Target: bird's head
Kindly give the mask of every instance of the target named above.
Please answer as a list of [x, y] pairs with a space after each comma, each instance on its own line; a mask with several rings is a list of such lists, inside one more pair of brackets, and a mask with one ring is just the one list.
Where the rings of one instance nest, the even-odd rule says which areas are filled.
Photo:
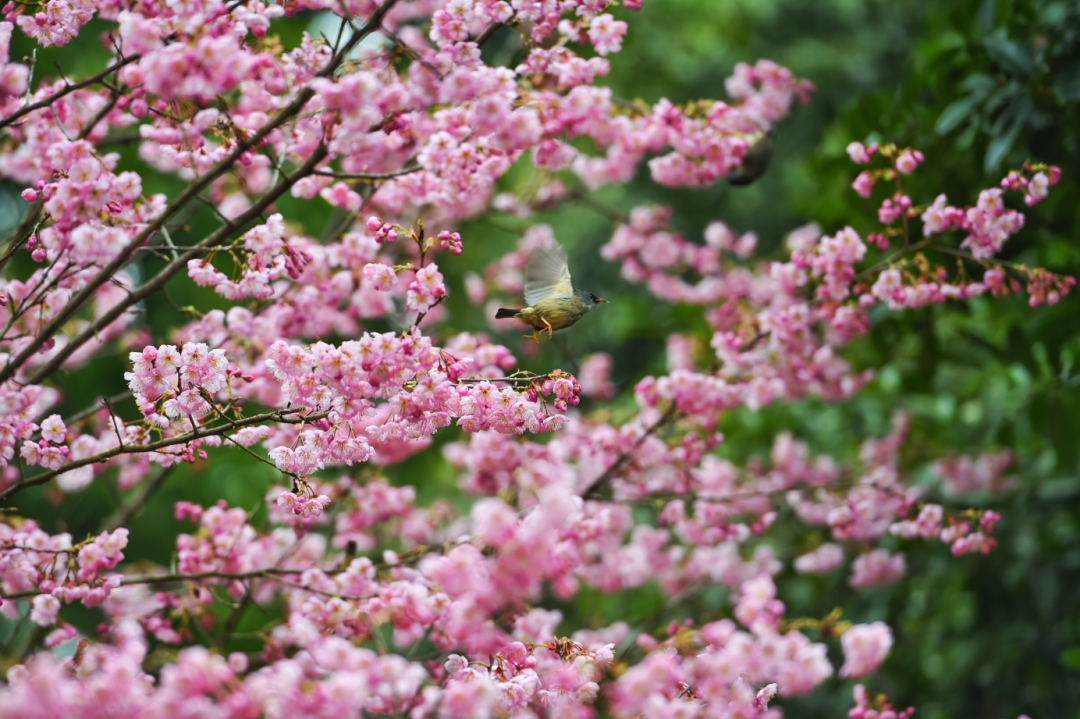
[[576, 297], [584, 303], [584, 309], [586, 312], [590, 310], [597, 304], [607, 302], [607, 300], [602, 299], [591, 293], [583, 290], [575, 290]]

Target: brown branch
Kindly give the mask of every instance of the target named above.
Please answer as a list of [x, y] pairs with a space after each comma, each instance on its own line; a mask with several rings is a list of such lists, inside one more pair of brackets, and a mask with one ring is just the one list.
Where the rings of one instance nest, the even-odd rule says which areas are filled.
[[[188, 574], [176, 573], [130, 577], [126, 578], [121, 581], [122, 586], [142, 584], [157, 584], [184, 581], [197, 581], [208, 579], [243, 580], [277, 574], [291, 574], [300, 575], [306, 570], [300, 569], [266, 569], [247, 572], [234, 573], [215, 571]], [[11, 600], [31, 597], [44, 593], [40, 591], [29, 590], [5, 595], [0, 595], [0, 599]]]
[[232, 634], [244, 612], [251, 603], [254, 589], [254, 578], [246, 588], [243, 596], [230, 613], [224, 622], [222, 635], [219, 639], [217, 644], [219, 651], [224, 651]]
[[300, 406], [252, 416], [209, 428], [195, 429], [184, 434], [141, 445], [126, 444], [119, 447], [115, 447], [92, 456], [70, 462], [59, 468], [17, 482], [0, 493], [0, 502], [28, 487], [42, 484], [59, 475], [81, 467], [105, 461], [123, 454], [149, 453], [173, 446], [186, 444], [198, 439], [221, 435], [230, 430], [267, 422], [279, 422], [295, 424], [324, 418], [330, 415], [328, 411], [321, 412], [298, 418], [291, 416], [306, 409]]
[[989, 265], [996, 265], [1008, 268], [1020, 273], [1029, 272], [1029, 268], [1020, 264], [992, 257], [984, 259], [977, 258], [967, 252], [946, 247], [930, 247], [932, 251], [939, 252], [975, 262], [984, 266]]
[[493, 37], [496, 32], [504, 26], [504, 24], [500, 22], [492, 22], [477, 38], [475, 41], [478, 47], [481, 47]]
[[154, 478], [140, 486], [136, 495], [127, 503], [119, 507], [101, 523], [101, 530], [110, 532], [125, 525], [136, 516], [153, 495], [164, 483], [176, 465], [171, 465], [161, 469]]
[[626, 215], [598, 201], [582, 192], [571, 195], [567, 199], [578, 202], [601, 215], [606, 217], [619, 224], [629, 224], [629, 217]]
[[44, 197], [40, 197], [30, 204], [23, 219], [17, 228], [8, 238], [11, 244], [0, 259], [0, 270], [4, 267], [16, 251], [30, 236], [35, 228], [44, 206]]
[[69, 418], [64, 420], [65, 425], [71, 425], [96, 413], [101, 410], [101, 399], [107, 399], [108, 403], [118, 402], [128, 398], [133, 394], [131, 390], [128, 390], [108, 398], [101, 397], [92, 405], [78, 412]]
[[905, 256], [909, 255], [931, 246], [933, 242], [938, 238], [935, 234], [917, 243], [899, 250], [886, 259], [857, 274], [852, 281], [853, 284], [858, 282], [873, 274], [876, 271], [891, 264]]
[[137, 141], [142, 139], [141, 133], [133, 132], [119, 133], [115, 135], [107, 136], [95, 144], [99, 148], [107, 147], [124, 144]]
[[[267, 578], [306, 591], [317, 593], [324, 593], [319, 590], [279, 579], [279, 577], [302, 574], [309, 569], [318, 569], [329, 577], [348, 571], [348, 566], [344, 565], [336, 568], [324, 569], [314, 566], [301, 569], [279, 568], [275, 567], [245, 572], [232, 572], [210, 571], [189, 574], [177, 573], [128, 577], [120, 581], [121, 586], [144, 584], [159, 584], [186, 581], [199, 581], [208, 579], [243, 580], [258, 578]], [[434, 550], [444, 553], [455, 547], [469, 543], [474, 540], [449, 542], [435, 548], [424, 545], [417, 546], [404, 555], [393, 565], [389, 565], [384, 562], [373, 562], [372, 566], [378, 569], [385, 569], [391, 566], [410, 566], [415, 564]], [[38, 590], [27, 590], [10, 594], [0, 594], [0, 599], [9, 600], [29, 598], [45, 592]], [[362, 598], [336, 594], [345, 598]]]
[[671, 405], [658, 420], [649, 427], [645, 431], [630, 448], [621, 453], [611, 465], [582, 492], [581, 497], [586, 500], [597, 498], [606, 485], [623, 466], [630, 461], [634, 453], [643, 445], [645, 441], [664, 425], [676, 418], [678, 412], [675, 405]]
[[458, 379], [457, 382], [462, 383], [499, 382], [527, 382], [529, 383], [553, 378], [551, 374], [545, 374], [543, 375], [537, 375], [518, 377], [501, 377], [487, 378], [483, 377], [463, 378]]
[[62, 89], [43, 99], [24, 106], [10, 115], [0, 120], [0, 128], [10, 125], [22, 117], [36, 110], [48, 107], [57, 100], [75, 91], [102, 81], [108, 75], [131, 63], [141, 59], [141, 55], [135, 54], [121, 59], [96, 75], [76, 83], [66, 84]]
[[90, 135], [94, 128], [116, 105], [121, 94], [115, 90], [110, 93], [109, 99], [106, 103], [80, 130], [75, 139], [76, 141], [84, 139]]

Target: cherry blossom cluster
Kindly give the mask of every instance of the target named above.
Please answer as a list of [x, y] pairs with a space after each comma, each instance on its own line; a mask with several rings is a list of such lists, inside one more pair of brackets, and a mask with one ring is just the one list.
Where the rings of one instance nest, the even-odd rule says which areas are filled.
[[934, 471], [941, 480], [944, 490], [950, 495], [962, 495], [983, 492], [987, 492], [995, 494], [1007, 492], [1015, 486], [1015, 478], [1004, 474], [1013, 463], [1014, 459], [1011, 452], [1005, 450], [976, 456], [964, 456], [943, 458], [934, 463]]
[[213, 286], [216, 292], [227, 299], [234, 300], [250, 297], [261, 300], [271, 298], [274, 293], [273, 283], [286, 275], [294, 280], [299, 278], [307, 264], [312, 261], [312, 254], [293, 248], [284, 241], [285, 227], [280, 214], [273, 214], [266, 224], [255, 227], [243, 235], [244, 259], [238, 263], [243, 268], [238, 279], [233, 280], [215, 267], [212, 261], [204, 259], [193, 259], [188, 262], [188, 275], [199, 286]]
[[323, 510], [331, 501], [327, 495], [317, 495], [306, 486], [299, 491], [286, 491], [279, 494], [276, 503], [280, 508], [306, 519], [321, 515]]
[[[103, 571], [115, 568], [124, 558], [123, 549], [127, 546], [129, 533], [126, 527], [104, 533], [73, 546], [70, 534], [49, 535], [38, 527], [31, 519], [21, 527], [16, 528], [0, 523], [0, 587], [5, 595], [21, 593], [32, 597], [31, 621], [43, 628], [55, 624], [62, 604], [78, 601], [88, 607], [101, 606], [121, 581], [121, 574], [101, 575]], [[18, 617], [18, 606], [10, 600], [0, 600], [0, 610], [9, 620]]]
[[946, 543], [951, 545], [952, 553], [957, 556], [975, 551], [985, 554], [996, 546], [996, 540], [989, 536], [1000, 519], [1000, 515], [992, 510], [980, 512], [969, 510], [970, 521], [962, 521], [950, 516], [948, 526], [943, 526], [943, 508], [938, 504], [925, 504], [914, 519], [897, 522], [890, 527], [890, 532], [905, 538], [937, 538]]
[[[1054, 166], [1027, 165], [962, 209], [940, 198], [923, 207], [899, 190], [883, 200], [873, 235], [809, 226], [791, 232], [784, 261], [756, 262], [757, 237], [713, 222], [698, 245], [679, 236], [666, 209], [638, 206], [619, 224], [601, 254], [660, 299], [701, 307], [710, 336], [671, 335], [668, 372], [635, 383], [636, 413], [620, 425], [574, 410], [581, 397], [614, 398], [615, 358], [599, 352], [583, 360], [579, 378], [557, 369], [521, 371], [509, 349], [482, 335], [445, 332], [448, 269], [465, 250], [460, 221], [494, 211], [526, 216], [648, 169], [655, 183], [696, 188], [724, 179], [813, 86], [773, 62], [740, 63], [725, 83], [728, 101], [632, 103], [599, 85], [620, 50], [640, 1], [354, 0], [141, 3], [52, 0], [5, 5], [0, 31], [0, 172], [24, 186], [25, 215], [7, 247], [30, 256], [26, 276], [0, 278], [0, 502], [47, 481], [73, 493], [115, 468], [119, 488], [154, 491], [151, 466], [215, 461], [231, 452], [254, 454], [278, 484], [265, 494], [266, 521], [239, 507], [177, 502], [174, 515], [196, 526], [176, 538], [173, 567], [123, 564], [130, 532], [111, 528], [78, 544], [29, 517], [0, 513], [0, 612], [52, 630], [32, 639], [0, 688], [0, 715], [190, 716], [593, 716], [598, 705], [615, 716], [777, 717], [776, 701], [807, 693], [832, 676], [868, 677], [886, 660], [894, 639], [887, 625], [788, 616], [774, 579], [785, 567], [773, 544], [776, 523], [789, 507], [809, 532], [793, 567], [803, 574], [834, 572], [852, 556], [848, 581], [855, 588], [891, 583], [907, 572], [904, 554], [876, 544], [936, 539], [957, 555], [991, 550], [998, 513], [933, 504], [911, 484], [899, 451], [906, 426], [863, 444], [855, 461], [816, 455], [789, 433], [776, 436], [770, 457], [736, 464], [718, 456], [720, 413], [814, 395], [843, 400], [871, 379], [841, 356], [844, 346], [868, 331], [870, 304], [896, 309], [1026, 289], [1033, 303], [1061, 301], [1073, 280], [995, 258], [1025, 217], [1004, 203], [1012, 191], [1033, 207], [1059, 179]], [[704, 623], [656, 618], [578, 630], [544, 603], [590, 591], [615, 594], [652, 584], [678, 599], [721, 584], [731, 597], [726, 616]], [[110, 63], [87, 82], [37, 78], [8, 55], [15, 28], [46, 47], [70, 42], [94, 14], [106, 24]], [[139, 412], [127, 420], [108, 401], [61, 416], [52, 376], [116, 350], [129, 352], [128, 386]], [[419, 478], [392, 483], [383, 470], [431, 448], [436, 432], [454, 427], [468, 434], [440, 448], [474, 503], [418, 502]], [[527, 252], [556, 240], [550, 228], [537, 224], [501, 259], [466, 278], [465, 293], [478, 305], [492, 292], [521, 293]], [[143, 309], [175, 277], [216, 291], [221, 303], [167, 335]], [[933, 466], [950, 494], [1005, 489], [1006, 455], [941, 460]], [[858, 164], [883, 156], [890, 166], [860, 173], [855, 190], [869, 197], [876, 181], [912, 176], [924, 158], [918, 150], [853, 144], [848, 151]], [[276, 18], [307, 9], [339, 15], [342, 32], [284, 47], [271, 33]], [[259, 628], [252, 653], [228, 651], [239, 622], [275, 603], [283, 620]], [[980, 282], [950, 277], [922, 255], [938, 247], [986, 267]], [[480, 48], [499, 32], [520, 50], [514, 68], [488, 65]], [[182, 244], [173, 237], [193, 210], [205, 212], [216, 229]], [[908, 719], [857, 691], [854, 719]], [[104, 614], [96, 632], [63, 621], [75, 600]], [[151, 176], [120, 170], [117, 143], [134, 143]], [[145, 193], [170, 174], [187, 185], [173, 196]], [[505, 185], [515, 165], [535, 173], [523, 189]], [[295, 218], [276, 201], [287, 193], [303, 208]], [[966, 233], [957, 250], [943, 244], [946, 232]], [[829, 642], [839, 642], [843, 666], [829, 661]], [[923, 241], [914, 241], [908, 223], [922, 218]], [[875, 248], [897, 253], [874, 265]], [[154, 676], [149, 657], [166, 657]]]
[[[344, 342], [338, 347], [319, 342], [306, 349], [280, 341], [269, 347], [266, 363], [274, 380], [280, 384], [280, 397], [290, 405], [309, 408], [327, 415], [310, 429], [301, 430], [286, 444], [286, 433], [272, 434], [268, 441], [281, 441], [270, 453], [280, 470], [304, 476], [329, 464], [348, 464], [367, 461], [379, 444], [401, 441], [422, 441], [453, 422], [470, 433], [490, 428], [509, 434], [548, 432], [561, 427], [566, 416], [549, 412], [545, 397], [551, 397], [556, 411], [577, 403], [580, 387], [570, 375], [553, 373], [547, 379], [530, 383], [522, 391], [487, 381], [458, 383], [460, 376], [474, 364], [471, 358], [457, 359], [436, 347], [416, 330], [403, 336], [366, 334], [361, 340]], [[377, 399], [386, 400], [381, 418], [375, 408]], [[514, 361], [507, 353], [498, 362]]]
[[[646, 504], [650, 496], [664, 499], [658, 512], [659, 530], [633, 525], [627, 506], [585, 505], [598, 524], [588, 521], [588, 535], [594, 546], [579, 559], [583, 580], [606, 591], [635, 587], [651, 579], [675, 594], [705, 580], [736, 587], [763, 571], [776, 572], [780, 567], [769, 545], [758, 543], [787, 504], [808, 524], [828, 526], [835, 540], [861, 546], [895, 533], [910, 538], [938, 539], [950, 545], [954, 554], [990, 550], [995, 543], [991, 535], [999, 515], [991, 511], [956, 515], [936, 505], [915, 506], [922, 490], [903, 481], [897, 457], [906, 426], [902, 419], [893, 435], [863, 444], [859, 481], [847, 479], [851, 471], [829, 456], [811, 458], [807, 446], [784, 434], [774, 443], [771, 466], [753, 463], [743, 468], [706, 453], [711, 440], [691, 431], [675, 444], [644, 435], [642, 425], [625, 425], [619, 430], [602, 425], [572, 421], [546, 445], [521, 445], [490, 433], [480, 433], [467, 444], [450, 445], [446, 457], [466, 470], [461, 485], [472, 492], [501, 496], [508, 492], [524, 498], [562, 486], [575, 493], [588, 492], [605, 476], [604, 468], [614, 466], [627, 445], [639, 446], [634, 463], [609, 480], [616, 500]], [[893, 583], [906, 572], [905, 555], [880, 548], [857, 556], [851, 564], [850, 584], [856, 588]], [[794, 567], [801, 573], [828, 573], [844, 563], [843, 546], [827, 543], [795, 560]], [[484, 503], [485, 511], [503, 505]], [[917, 524], [913, 511], [926, 521]], [[937, 524], [928, 520], [936, 512]]]

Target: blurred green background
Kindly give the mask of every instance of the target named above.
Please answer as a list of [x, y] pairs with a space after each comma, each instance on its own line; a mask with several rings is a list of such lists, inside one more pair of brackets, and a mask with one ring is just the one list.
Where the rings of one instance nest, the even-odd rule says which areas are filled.
[[[674, 224], [695, 242], [708, 222], [718, 220], [760, 236], [758, 257], [778, 256], [784, 234], [813, 219], [830, 233], [849, 223], [863, 234], [876, 226], [875, 207], [847, 187], [857, 171], [843, 151], [850, 140], [889, 141], [922, 149], [927, 161], [906, 185], [916, 204], [931, 201], [940, 191], [961, 206], [1027, 159], [1061, 165], [1064, 177], [1003, 252], [1006, 259], [1080, 276], [1078, 188], [1080, 173], [1080, 2], [898, 0], [648, 0], [639, 14], [616, 9], [631, 29], [606, 81], [623, 100], [723, 98], [723, 82], [736, 62], [770, 57], [818, 86], [812, 100], [778, 126], [776, 155], [766, 178], [746, 188], [715, 187], [694, 191], [657, 187], [643, 170], [631, 185], [600, 190], [596, 199], [621, 213], [647, 202], [671, 205]], [[914, 421], [903, 459], [917, 480], [933, 484], [925, 464], [936, 457], [1009, 448], [1016, 457], [1017, 491], [997, 498], [975, 497], [969, 502], [1002, 512], [998, 551], [954, 560], [942, 544], [894, 543], [908, 554], [907, 578], [889, 588], [855, 591], [840, 571], [823, 578], [779, 577], [789, 616], [823, 616], [839, 605], [851, 621], [886, 620], [897, 633], [892, 655], [868, 685], [925, 718], [1080, 717], [1080, 318], [1075, 294], [1054, 307], [1029, 308], [1021, 297], [895, 313], [875, 312], [873, 330], [847, 353], [857, 366], [878, 368], [878, 379], [851, 402], [835, 405], [812, 401], [725, 416], [723, 455], [737, 459], [768, 454], [774, 435], [787, 429], [819, 451], [854, 460], [860, 439], [886, 434], [893, 411], [906, 408]], [[613, 228], [611, 220], [579, 203], [523, 221], [501, 216], [464, 224], [465, 255], [439, 258], [450, 287], [449, 318], [436, 332], [488, 330], [481, 309], [467, 304], [461, 276], [508, 252], [529, 222], [548, 222], [569, 251], [576, 283], [612, 301], [531, 358], [523, 354], [517, 331], [495, 337], [516, 351], [525, 369], [572, 368], [590, 352], [606, 351], [615, 358], [614, 378], [623, 393], [612, 405], [617, 419], [633, 409], [629, 390], [641, 376], [665, 372], [664, 339], [671, 332], [695, 332], [707, 341], [706, 326], [695, 308], [661, 305], [596, 255]], [[168, 563], [176, 533], [188, 528], [172, 520], [172, 503], [181, 499], [207, 504], [219, 498], [254, 509], [276, 479], [269, 468], [234, 450], [220, 449], [214, 462], [172, 472], [155, 498], [133, 522], [129, 558]], [[97, 528], [122, 498], [110, 479], [55, 506], [45, 490], [19, 496], [20, 511], [79, 538]], [[120, 351], [62, 378], [65, 416], [122, 389], [127, 354]], [[653, 588], [617, 600], [584, 593], [563, 609], [567, 628], [649, 615], [663, 600]], [[416, 485], [421, 504], [446, 496], [467, 507], [437, 447], [385, 472], [391, 481]], [[185, 319], [177, 308], [222, 306], [216, 297], [180, 277], [145, 307], [145, 321], [158, 339]], [[104, 55], [95, 37], [107, 25], [95, 21], [75, 43], [38, 54], [39, 69], [55, 61], [76, 78], [100, 66]], [[790, 718], [846, 716], [852, 682], [833, 681], [808, 699], [781, 702]], [[674, 614], [707, 621], [727, 609], [722, 596], [707, 594], [681, 605]], [[0, 194], [0, 224], [13, 225], [19, 212], [18, 187], [6, 182]], [[301, 12], [274, 29], [290, 45], [314, 18]], [[485, 47], [485, 55], [509, 63], [517, 52], [507, 32]], [[176, 240], [203, 237], [214, 218], [201, 209]], [[63, 616], [91, 630], [98, 615], [72, 607]], [[504, 181], [506, 191], [529, 182], [529, 170], [517, 167]], [[145, 182], [149, 191], [174, 191], [181, 183], [168, 178]], [[240, 629], [254, 629], [267, 616], [249, 611]], [[121, 149], [124, 167], [143, 167], [130, 147]], [[797, 543], [775, 548], [787, 560], [807, 548]], [[25, 38], [16, 32], [12, 56], [28, 53]], [[285, 214], [300, 217], [304, 205], [283, 200]], [[0, 623], [0, 646], [11, 638], [12, 626]], [[458, 437], [450, 430], [439, 434], [437, 445]], [[147, 258], [139, 271], [152, 273], [155, 261]]]

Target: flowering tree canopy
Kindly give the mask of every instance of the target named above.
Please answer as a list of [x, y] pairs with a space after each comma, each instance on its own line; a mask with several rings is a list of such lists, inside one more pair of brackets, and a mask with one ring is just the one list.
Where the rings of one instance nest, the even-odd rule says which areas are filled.
[[[829, 678], [871, 678], [895, 642], [888, 623], [788, 615], [775, 575], [845, 573], [852, 588], [890, 585], [908, 570], [895, 541], [927, 542], [953, 561], [994, 551], [998, 511], [964, 505], [964, 493], [1007, 489], [1010, 455], [942, 456], [915, 468], [902, 459], [910, 421], [898, 412], [888, 435], [863, 437], [855, 462], [816, 453], [789, 432], [774, 437], [769, 459], [735, 462], [723, 455], [722, 415], [814, 398], [834, 403], [857, 395], [875, 375], [845, 355], [882, 312], [1023, 296], [1032, 307], [1060, 303], [1075, 279], [1002, 259], [1003, 248], [1030, 224], [1062, 175], [1059, 167], [1028, 161], [974, 196], [953, 196], [920, 171], [922, 151], [887, 141], [848, 144], [852, 190], [876, 204], [876, 231], [860, 234], [848, 223], [792, 227], [781, 252], [761, 252], [756, 235], [713, 220], [701, 237], [686, 236], [672, 208], [642, 203], [623, 216], [591, 195], [646, 173], [655, 188], [707, 188], [741, 170], [814, 85], [768, 59], [736, 65], [722, 99], [649, 103], [618, 97], [605, 85], [641, 0], [456, 0], [53, 1], [7, 4], [0, 32], [0, 174], [21, 186], [25, 213], [0, 251], [0, 614], [36, 629], [5, 658], [0, 717], [300, 717], [779, 717], [784, 700], [813, 692]], [[617, 358], [597, 353], [570, 367], [520, 368], [529, 357], [480, 333], [454, 332], [445, 300], [458, 291], [479, 307], [492, 295], [519, 295], [527, 253], [559, 241], [534, 215], [571, 202], [591, 202], [616, 224], [598, 253], [643, 295], [690, 308], [697, 324], [669, 329], [666, 372], [640, 378], [614, 412], [581, 411], [615, 398]], [[138, 536], [126, 527], [177, 466], [222, 464], [243, 453], [277, 484], [256, 507], [176, 501], [173, 516], [187, 523], [167, 565], [127, 561]], [[85, 539], [19, 504], [36, 491], [59, 503], [101, 482], [117, 487], [117, 508]], [[70, 44], [93, 21], [110, 60], [81, 79], [9, 56], [17, 32], [45, 48]], [[127, 391], [76, 412], [62, 413], [64, 373], [97, 364], [113, 367], [120, 352]], [[650, 616], [568, 620], [554, 605], [585, 595], [616, 597], [655, 585], [664, 599]], [[427, 501], [424, 475], [390, 483], [386, 472], [429, 453], [454, 468], [462, 501]], [[466, 223], [502, 215], [530, 223], [484, 267]], [[146, 301], [178, 290], [206, 303], [181, 308], [178, 325], [145, 321]], [[331, 30], [285, 42], [274, 31], [295, 15], [319, 13]], [[852, 719], [909, 716], [857, 685]], [[680, 604], [720, 587], [722, 602], [688, 618]], [[931, 498], [913, 474], [933, 471], [952, 496]], [[199, 212], [214, 229], [193, 237], [187, 222]], [[776, 551], [796, 534], [806, 540], [797, 557]], [[486, 53], [495, 37], [515, 53]]]

